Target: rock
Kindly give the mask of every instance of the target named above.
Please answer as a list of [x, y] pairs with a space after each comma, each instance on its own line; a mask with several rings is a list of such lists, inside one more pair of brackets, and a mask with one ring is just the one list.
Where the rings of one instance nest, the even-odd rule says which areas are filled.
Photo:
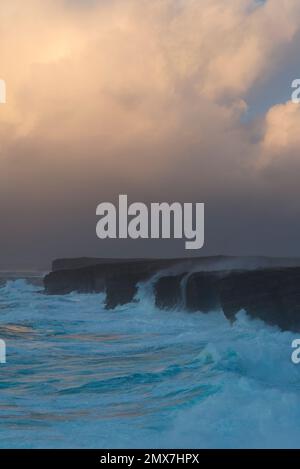
[[148, 276], [147, 274], [143, 275], [129, 274], [131, 275], [118, 275], [111, 277], [106, 280], [106, 309], [113, 309], [118, 306], [130, 303], [133, 301], [138, 289], [137, 286], [139, 282], [147, 278]]
[[219, 286], [221, 306], [226, 317], [230, 319], [234, 319], [237, 313], [243, 308], [251, 317], [260, 319], [271, 325], [277, 325], [283, 330], [300, 331], [300, 268], [284, 268], [282, 269], [274, 269], [260, 270], [249, 272], [233, 272], [222, 279]]
[[[50, 294], [67, 294], [75, 291], [81, 293], [93, 293], [106, 292], [107, 300], [106, 298], [107, 307], [113, 308], [120, 304], [131, 301], [135, 295], [137, 284], [149, 278], [157, 272], [164, 269], [172, 267], [179, 262], [176, 260], [147, 260], [112, 262], [97, 264], [79, 268], [56, 270], [45, 276], [44, 281], [45, 293]], [[60, 263], [56, 262], [56, 268]], [[61, 265], [68, 266], [62, 262]]]
[[220, 274], [215, 272], [198, 272], [190, 275], [186, 282], [185, 300], [186, 308], [190, 311], [199, 311], [206, 313], [220, 309], [220, 301], [219, 288]]
[[[100, 259], [93, 259], [90, 265], [81, 266], [89, 261], [87, 257], [79, 260], [56, 261], [55, 267], [69, 267], [73, 265], [82, 265], [78, 268], [55, 270], [44, 278], [45, 293], [50, 294], [65, 294], [74, 291], [86, 293], [99, 292], [106, 292], [106, 307], [110, 309], [133, 301], [137, 291], [138, 283], [146, 281], [158, 273], [158, 278], [154, 285], [155, 303], [159, 308], [172, 309], [178, 307], [185, 308], [189, 311], [208, 313], [213, 310], [221, 309], [229, 320], [233, 321], [240, 310], [245, 310], [250, 317], [260, 319], [271, 325], [276, 325], [283, 330], [300, 331], [300, 271], [299, 260], [254, 258], [218, 258], [184, 259], [109, 261], [98, 263]], [[281, 262], [283, 267], [277, 267]]]
[[86, 269], [65, 270], [61, 270], [49, 273], [44, 279], [45, 292], [48, 294], [52, 294], [57, 295], [70, 293], [74, 291], [81, 293], [91, 293], [104, 291], [104, 279], [94, 274], [94, 270], [90, 268]]
[[156, 307], [163, 309], [173, 309], [180, 306], [183, 306], [184, 299], [182, 294], [182, 290], [181, 283], [183, 279], [186, 274], [184, 274], [162, 277], [158, 279], [154, 286], [154, 290], [155, 300]]
[[85, 257], [80, 258], [75, 258], [57, 259], [52, 262], [52, 271], [65, 270], [70, 270], [82, 268], [89, 267], [96, 265], [113, 264], [121, 264], [125, 262], [128, 263], [140, 262], [144, 259], [139, 260], [133, 259], [126, 260], [118, 259], [93, 258]]

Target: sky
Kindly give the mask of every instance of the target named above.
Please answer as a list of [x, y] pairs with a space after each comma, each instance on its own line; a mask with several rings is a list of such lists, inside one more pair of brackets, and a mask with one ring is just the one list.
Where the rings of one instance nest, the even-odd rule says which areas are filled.
[[[147, 257], [224, 254], [247, 255], [300, 256], [300, 154], [300, 106], [291, 102], [291, 82], [300, 76], [300, 0], [226, 0], [46, 0], [0, 0], [0, 78], [5, 80], [7, 88], [7, 103], [0, 106], [0, 266], [47, 266], [53, 258], [84, 256], [111, 257]], [[199, 252], [186, 252], [182, 241], [102, 241], [96, 238], [96, 208], [99, 203], [108, 201], [116, 203], [119, 194], [127, 194], [131, 202], [205, 202], [205, 247]]]

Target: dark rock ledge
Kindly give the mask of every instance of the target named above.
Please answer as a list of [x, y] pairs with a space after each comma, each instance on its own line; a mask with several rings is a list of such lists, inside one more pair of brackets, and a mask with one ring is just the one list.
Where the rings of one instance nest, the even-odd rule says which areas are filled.
[[138, 282], [146, 281], [158, 273], [157, 279], [154, 283], [154, 293], [157, 306], [165, 309], [184, 308], [188, 311], [207, 313], [213, 310], [221, 309], [230, 321], [234, 320], [237, 313], [243, 308], [251, 317], [260, 319], [269, 324], [278, 326], [283, 330], [300, 331], [300, 261], [296, 259], [242, 258], [220, 257], [192, 259], [129, 260], [75, 259], [54, 261], [53, 271], [44, 278], [45, 294], [65, 294], [75, 291], [83, 293], [106, 292], [106, 308], [111, 309], [134, 300]]

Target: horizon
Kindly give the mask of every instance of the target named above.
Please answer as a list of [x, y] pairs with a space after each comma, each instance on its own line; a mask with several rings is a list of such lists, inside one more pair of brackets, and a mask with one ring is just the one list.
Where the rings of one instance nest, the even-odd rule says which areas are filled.
[[176, 260], [181, 261], [197, 260], [221, 258], [228, 259], [232, 258], [241, 259], [267, 259], [287, 261], [290, 260], [300, 260], [300, 256], [277, 256], [253, 255], [216, 254], [206, 255], [200, 255], [196, 256], [192, 254], [191, 256], [177, 257], [145, 257], [120, 257], [116, 258], [110, 257], [93, 257], [87, 256], [65, 257], [60, 257], [52, 259], [49, 264], [38, 265], [27, 263], [5, 264], [0, 264], [0, 274], [7, 273], [43, 273], [52, 271], [52, 266], [55, 261], [63, 261], [88, 259], [92, 261], [95, 260], [99, 260], [99, 263], [107, 261], [112, 261], [118, 263], [129, 261], [135, 262], [144, 261]]

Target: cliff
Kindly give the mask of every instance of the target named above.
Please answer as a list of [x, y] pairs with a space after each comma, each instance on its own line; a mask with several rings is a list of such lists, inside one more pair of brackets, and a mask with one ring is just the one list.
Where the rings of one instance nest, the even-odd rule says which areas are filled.
[[190, 312], [200, 311], [204, 313], [221, 309], [229, 320], [233, 321], [240, 310], [245, 310], [251, 317], [260, 319], [271, 325], [277, 325], [283, 330], [300, 331], [300, 263], [298, 259], [245, 258], [219, 257], [191, 259], [105, 260], [83, 258], [79, 259], [55, 261], [53, 271], [45, 277], [44, 282], [46, 294], [65, 294], [74, 291], [85, 293], [106, 292], [106, 308], [112, 309], [119, 305], [130, 303], [136, 295], [139, 282], [143, 282], [152, 278], [153, 288], [157, 307], [166, 309], [183, 308]]

